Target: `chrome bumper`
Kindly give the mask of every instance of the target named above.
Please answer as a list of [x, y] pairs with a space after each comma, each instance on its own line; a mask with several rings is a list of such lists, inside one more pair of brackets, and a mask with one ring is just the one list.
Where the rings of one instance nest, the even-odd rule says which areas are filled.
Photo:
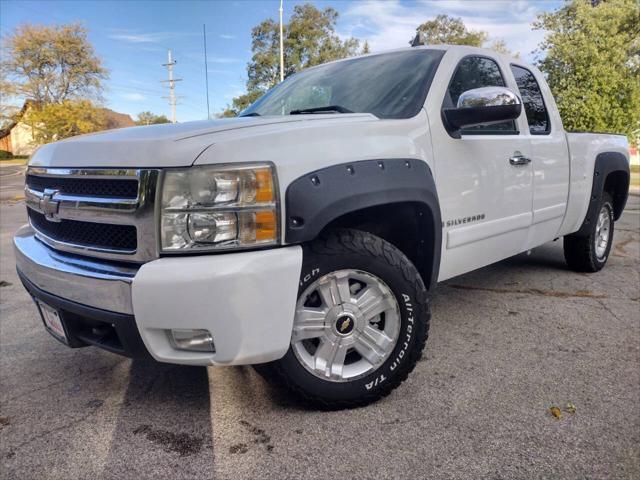
[[70, 254], [58, 252], [47, 246], [35, 237], [35, 233], [30, 226], [26, 225], [19, 229], [14, 238], [14, 246], [17, 269], [31, 282], [45, 292], [81, 304], [113, 312], [133, 314], [131, 291], [131, 285], [138, 268], [96, 260], [90, 260]]

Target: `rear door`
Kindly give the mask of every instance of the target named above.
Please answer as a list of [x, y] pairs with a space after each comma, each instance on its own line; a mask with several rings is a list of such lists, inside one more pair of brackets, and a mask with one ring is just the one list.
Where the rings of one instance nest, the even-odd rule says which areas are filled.
[[435, 162], [435, 177], [441, 209], [443, 224], [442, 254], [439, 281], [486, 265], [523, 251], [526, 247], [532, 216], [532, 168], [530, 163], [515, 165], [509, 160], [517, 156], [528, 157], [530, 153], [529, 135], [523, 135], [521, 131], [527, 126], [523, 115], [516, 120], [496, 125], [477, 127], [463, 130], [460, 138], [453, 138], [446, 130], [442, 121], [441, 108], [456, 105], [459, 95], [467, 90], [489, 86], [505, 86], [516, 92], [517, 88], [512, 76], [506, 73], [509, 67], [496, 58], [477, 54], [463, 56], [456, 49], [447, 51], [432, 85], [426, 107], [429, 118]]
[[558, 115], [550, 115], [550, 111], [557, 112], [552, 96], [540, 73], [528, 66], [511, 64], [510, 68], [518, 88], [518, 92], [522, 99], [528, 128], [522, 133], [529, 138], [533, 173], [533, 210], [532, 225], [527, 243], [527, 249], [540, 245], [551, 240], [557, 236], [564, 217], [567, 205], [570, 169], [569, 164], [569, 153], [565, 134]]

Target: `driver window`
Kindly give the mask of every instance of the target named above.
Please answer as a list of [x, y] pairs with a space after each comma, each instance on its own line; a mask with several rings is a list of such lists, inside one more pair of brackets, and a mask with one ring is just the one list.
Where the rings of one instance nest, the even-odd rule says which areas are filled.
[[[456, 105], [459, 97], [464, 92], [472, 89], [490, 86], [496, 86], [505, 87], [506, 84], [502, 75], [500, 69], [495, 61], [486, 57], [470, 56], [462, 59], [458, 65], [450, 83], [448, 91], [452, 106]], [[515, 123], [512, 120], [493, 125], [470, 127], [461, 130], [461, 134], [518, 134]]]

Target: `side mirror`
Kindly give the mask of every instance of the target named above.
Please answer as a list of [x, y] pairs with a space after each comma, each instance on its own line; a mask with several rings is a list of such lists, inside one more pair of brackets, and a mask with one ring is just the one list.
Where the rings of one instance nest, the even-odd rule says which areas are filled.
[[521, 102], [517, 95], [507, 88], [501, 87], [483, 87], [463, 92], [459, 97], [456, 108], [443, 109], [443, 118], [449, 132], [459, 137], [459, 130], [464, 127], [495, 124], [510, 120], [515, 120], [521, 114], [522, 106]]

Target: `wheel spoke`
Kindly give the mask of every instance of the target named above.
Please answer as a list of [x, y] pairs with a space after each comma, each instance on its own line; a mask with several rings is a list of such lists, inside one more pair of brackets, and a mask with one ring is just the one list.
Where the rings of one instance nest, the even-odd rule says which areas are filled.
[[383, 332], [369, 325], [367, 325], [356, 341], [355, 346], [356, 351], [362, 355], [369, 363], [374, 366], [380, 363], [385, 357], [386, 352], [391, 348], [393, 341]]
[[329, 378], [341, 378], [343, 374], [343, 368], [348, 347], [340, 344], [339, 342], [334, 342], [325, 338], [316, 351], [314, 360], [315, 364], [314, 366], [316, 371]]
[[341, 276], [333, 275], [328, 279], [328, 281], [318, 285], [318, 291], [325, 305], [331, 307], [342, 304], [351, 300], [351, 293], [349, 288], [348, 277], [345, 275]]
[[292, 335], [292, 342], [297, 342], [306, 339], [317, 338], [325, 334], [325, 323], [326, 311], [322, 309], [306, 307], [302, 307], [296, 311]]
[[356, 304], [360, 309], [364, 318], [369, 321], [381, 313], [395, 306], [394, 298], [390, 294], [384, 295], [377, 287], [367, 286], [356, 299]]

